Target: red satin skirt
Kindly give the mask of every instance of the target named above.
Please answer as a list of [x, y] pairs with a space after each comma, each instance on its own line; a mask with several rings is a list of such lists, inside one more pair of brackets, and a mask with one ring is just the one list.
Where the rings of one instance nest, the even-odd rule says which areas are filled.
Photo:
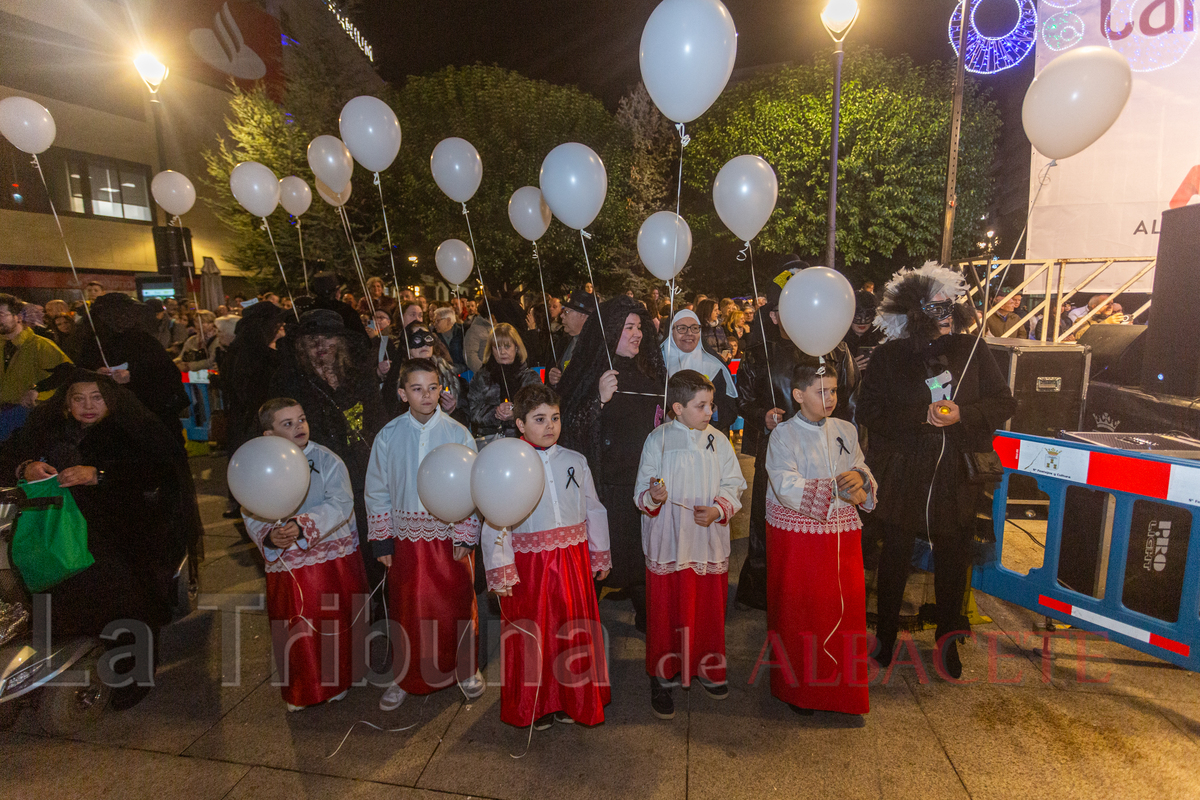
[[501, 721], [512, 725], [527, 726], [536, 718], [561, 710], [580, 724], [595, 725], [604, 721], [604, 706], [611, 701], [610, 683], [604, 651], [604, 640], [591, 572], [590, 552], [585, 541], [570, 546], [529, 553], [515, 552], [515, 564], [521, 582], [512, 587], [512, 596], [499, 598], [503, 617], [501, 656], [502, 660]]
[[474, 587], [474, 553], [457, 562], [453, 557], [453, 544], [449, 539], [421, 540], [397, 539], [391, 566], [387, 574], [388, 610], [392, 625], [393, 669], [400, 687], [410, 694], [423, 695], [448, 687], [473, 675], [477, 669], [478, 641], [478, 611]]
[[296, 706], [307, 706], [322, 703], [341, 693], [363, 677], [354, 670], [352, 623], [356, 607], [355, 596], [366, 596], [368, 589], [363, 563], [358, 551], [340, 558], [283, 572], [267, 572], [266, 577], [268, 615], [271, 620], [273, 651], [284, 701]]
[[726, 681], [725, 618], [728, 589], [728, 573], [699, 575], [689, 568], [665, 575], [646, 571], [647, 630], [646, 635], [646, 670], [649, 675], [669, 680], [679, 675], [683, 686], [690, 686], [692, 678], [698, 676], [713, 684]]
[[804, 708], [865, 715], [869, 710], [868, 685], [868, 661], [872, 639], [866, 632], [865, 588], [861, 547], [861, 529], [835, 533], [807, 533], [784, 530], [767, 523], [768, 576], [768, 641], [771, 646], [771, 660], [779, 664], [771, 669], [771, 692], [782, 701]]

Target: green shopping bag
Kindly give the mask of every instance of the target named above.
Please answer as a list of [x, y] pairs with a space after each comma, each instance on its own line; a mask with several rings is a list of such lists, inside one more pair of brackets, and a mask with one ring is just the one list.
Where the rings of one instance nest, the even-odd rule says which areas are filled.
[[60, 486], [56, 477], [32, 483], [22, 480], [17, 483], [28, 498], [62, 497], [62, 506], [24, 511], [20, 516], [12, 540], [12, 560], [31, 592], [42, 592], [91, 566], [94, 560], [87, 546], [87, 525], [69, 490]]

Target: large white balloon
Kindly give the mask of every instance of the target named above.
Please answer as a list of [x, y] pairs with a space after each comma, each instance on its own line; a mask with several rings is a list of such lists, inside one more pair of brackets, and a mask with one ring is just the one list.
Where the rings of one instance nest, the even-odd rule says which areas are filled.
[[341, 192], [335, 192], [320, 179], [316, 179], [316, 186], [319, 196], [327, 203], [335, 207], [341, 207], [347, 202], [351, 195], [352, 189], [352, 182], [347, 182], [344, 188]]
[[306, 181], [296, 176], [289, 176], [280, 180], [280, 202], [288, 213], [296, 217], [302, 216], [311, 207], [312, 197], [312, 192]]
[[268, 217], [278, 205], [280, 191], [279, 180], [270, 169], [258, 162], [242, 162], [235, 166], [230, 175], [230, 184], [233, 195], [242, 207], [256, 217]]
[[538, 187], [526, 186], [516, 190], [511, 197], [508, 206], [509, 219], [515, 230], [523, 237], [531, 241], [536, 241], [544, 235], [548, 228], [552, 218], [552, 213]]
[[11, 96], [0, 100], [0, 133], [17, 149], [29, 154], [38, 154], [49, 148], [56, 137], [56, 125], [49, 111], [34, 100], [19, 96]]
[[339, 118], [339, 129], [345, 145], [355, 160], [370, 172], [380, 172], [388, 168], [396, 158], [401, 144], [401, 130], [397, 117], [390, 107], [380, 99], [370, 96], [359, 96], [349, 101], [343, 108]]
[[675, 122], [688, 123], [705, 112], [722, 92], [732, 72], [736, 58], [737, 32], [731, 15], [719, 0], [663, 0], [652, 13], [645, 26], [641, 39], [639, 56], [642, 78], [653, 101], [664, 115]]
[[713, 200], [718, 215], [727, 227], [742, 241], [749, 241], [755, 237], [766, 223], [775, 207], [778, 195], [778, 182], [774, 170], [763, 158], [753, 155], [742, 155], [729, 160], [718, 173], [713, 189]]
[[832, 352], [848, 331], [854, 316], [855, 308], [854, 292], [849, 282], [840, 272], [824, 267], [809, 267], [790, 277], [782, 292], [779, 301], [780, 322], [792, 342], [810, 356], [823, 356]]
[[329, 135], [321, 135], [313, 139], [307, 150], [308, 163], [316, 178], [337, 192], [341, 192], [351, 178], [353, 171], [353, 159], [350, 152], [339, 138]]
[[449, 284], [460, 285], [466, 282], [472, 271], [474, 265], [473, 254], [469, 247], [462, 241], [458, 239], [449, 239], [440, 244], [435, 253], [435, 262], [439, 273]]
[[227, 469], [227, 484], [235, 499], [254, 516], [269, 520], [286, 520], [301, 506], [309, 489], [310, 465], [303, 452], [290, 440], [275, 436], [261, 436], [250, 440], [237, 449], [229, 461]]
[[578, 230], [585, 228], [594, 220], [603, 205], [607, 191], [607, 175], [603, 162], [593, 150], [585, 145], [571, 142], [559, 145], [548, 154], [541, 165], [539, 180], [541, 192], [552, 213], [569, 227]]
[[499, 438], [484, 447], [476, 458], [471, 477], [471, 497], [484, 519], [495, 528], [508, 528], [516, 525], [526, 518], [537, 506], [543, 491], [545, 479], [542, 461], [529, 443], [517, 438]]
[[1079, 153], [1100, 138], [1119, 117], [1131, 93], [1132, 77], [1130, 65], [1124, 56], [1108, 47], [1086, 46], [1056, 57], [1036, 76], [1026, 92], [1022, 109], [1022, 123], [1027, 136], [1035, 148], [1044, 156], [1051, 159], [1063, 159]]
[[179, 216], [185, 214], [193, 207], [196, 197], [196, 192], [193, 184], [185, 175], [171, 170], [166, 170], [155, 175], [151, 183], [151, 192], [157, 204], [172, 216]]
[[476, 149], [470, 142], [458, 137], [450, 137], [438, 143], [431, 156], [431, 171], [437, 185], [448, 197], [456, 202], [465, 203], [471, 199], [480, 185], [483, 170], [481, 159]]
[[454, 443], [447, 443], [436, 448], [427, 454], [420, 464], [417, 479], [418, 497], [428, 512], [444, 522], [456, 523], [471, 515], [475, 508], [471, 495], [471, 474], [477, 455], [475, 451], [465, 445]]
[[659, 211], [647, 218], [640, 228], [637, 239], [637, 247], [640, 259], [649, 271], [656, 277], [664, 281], [670, 281], [680, 272], [686, 263], [692, 247], [692, 234], [686, 220], [672, 211]]

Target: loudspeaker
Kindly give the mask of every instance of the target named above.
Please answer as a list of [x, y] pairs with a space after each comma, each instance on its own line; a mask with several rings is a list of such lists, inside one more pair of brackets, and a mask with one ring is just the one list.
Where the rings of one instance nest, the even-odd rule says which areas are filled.
[[1190, 205], [1163, 212], [1156, 269], [1153, 285], [1153, 303], [1149, 316], [1141, 378], [1141, 387], [1150, 392], [1193, 397], [1200, 396], [1200, 347], [1194, 346], [1194, 338], [1200, 330], [1200, 304], [1196, 297], [1196, 288], [1200, 279], [1200, 205]]
[[1097, 324], [1088, 328], [1078, 342], [1091, 348], [1090, 380], [1125, 386], [1140, 386], [1144, 346], [1146, 339], [1143, 335], [1147, 329], [1147, 325]]

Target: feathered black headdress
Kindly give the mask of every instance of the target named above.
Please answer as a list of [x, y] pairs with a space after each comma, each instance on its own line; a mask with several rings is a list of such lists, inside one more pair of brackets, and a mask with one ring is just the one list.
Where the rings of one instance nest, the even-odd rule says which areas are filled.
[[[886, 285], [883, 298], [878, 305], [875, 326], [884, 332], [888, 340], [910, 337], [929, 341], [936, 337], [937, 323], [922, 311], [922, 306], [931, 302], [940, 294], [950, 300], [957, 300], [966, 294], [966, 285], [962, 276], [931, 261], [916, 269], [903, 269], [896, 273]], [[962, 331], [973, 322], [971, 309], [963, 303], [956, 303], [953, 309], [954, 331]]]

